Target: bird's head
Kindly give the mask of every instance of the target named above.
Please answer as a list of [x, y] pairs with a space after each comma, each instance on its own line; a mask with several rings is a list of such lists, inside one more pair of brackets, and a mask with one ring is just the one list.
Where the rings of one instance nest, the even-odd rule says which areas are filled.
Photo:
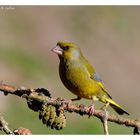
[[56, 53], [56, 55], [57, 53], [59, 57], [62, 58], [62, 57], [67, 59], [71, 58], [70, 59], [74, 58], [78, 58], [82, 55], [79, 47], [75, 44], [71, 42], [61, 41], [59, 41], [56, 46], [56, 47], [51, 50]]

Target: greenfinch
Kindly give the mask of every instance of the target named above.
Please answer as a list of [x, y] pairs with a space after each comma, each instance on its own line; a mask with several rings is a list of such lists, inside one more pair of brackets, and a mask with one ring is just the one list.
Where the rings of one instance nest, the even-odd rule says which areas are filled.
[[123, 113], [130, 115], [124, 109], [113, 100], [112, 99], [108, 92], [105, 88], [103, 84], [102, 80], [93, 67], [87, 60], [83, 55], [80, 49], [75, 43], [64, 41], [59, 41], [56, 46], [56, 47], [51, 50], [56, 53], [58, 56], [60, 60], [59, 67], [59, 72], [60, 78], [65, 87], [77, 96], [77, 98], [71, 100], [79, 100], [82, 98], [84, 98], [92, 100], [92, 101], [97, 100], [102, 102], [106, 104], [104, 105], [110, 105], [117, 113], [122, 115]]

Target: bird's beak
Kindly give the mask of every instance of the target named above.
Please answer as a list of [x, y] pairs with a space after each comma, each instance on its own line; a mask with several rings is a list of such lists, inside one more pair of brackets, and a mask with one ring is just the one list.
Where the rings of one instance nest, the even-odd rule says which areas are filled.
[[50, 51], [52, 51], [59, 55], [62, 55], [63, 54], [63, 50], [58, 46], [57, 46]]

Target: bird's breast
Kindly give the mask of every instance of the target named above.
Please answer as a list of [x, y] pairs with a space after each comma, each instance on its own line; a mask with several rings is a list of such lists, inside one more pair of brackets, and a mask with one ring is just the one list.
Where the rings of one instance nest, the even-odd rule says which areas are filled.
[[59, 69], [59, 73], [61, 80], [67, 89], [68, 89], [73, 93], [80, 97], [86, 98], [88, 99], [92, 99], [90, 98], [94, 95], [92, 94], [97, 94], [98, 90], [99, 90], [96, 84], [90, 77], [88, 72], [84, 65], [81, 63], [72, 62], [68, 62], [64, 63], [60, 62]]

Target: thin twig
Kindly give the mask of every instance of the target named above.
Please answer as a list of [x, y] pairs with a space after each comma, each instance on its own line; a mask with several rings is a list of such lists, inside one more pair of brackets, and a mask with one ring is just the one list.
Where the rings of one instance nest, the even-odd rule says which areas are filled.
[[106, 109], [106, 108], [103, 109], [104, 115], [101, 121], [103, 124], [104, 129], [104, 133], [107, 135], [109, 135], [108, 124], [108, 120], [107, 122], [109, 114], [107, 110]]
[[6, 134], [13, 134], [13, 132], [9, 129], [8, 124], [4, 119], [2, 115], [0, 113], [0, 130], [4, 131]]
[[109, 135], [108, 126], [107, 122], [108, 124], [107, 120], [105, 120], [103, 121], [104, 133], [107, 135]]
[[[5, 95], [10, 94], [14, 95], [28, 99], [32, 99], [40, 102], [49, 104], [55, 106], [63, 106], [64, 110], [71, 112], [74, 112], [79, 114], [81, 113], [89, 116], [89, 108], [85, 106], [84, 105], [84, 109], [82, 106], [82, 110], [79, 106], [69, 103], [70, 104], [64, 104], [64, 99], [58, 100], [59, 99], [50, 98], [47, 96], [40, 96], [38, 91], [40, 90], [36, 89], [18, 89], [12, 86], [0, 83], [0, 91], [4, 91], [3, 92]], [[140, 134], [140, 122], [136, 119], [131, 119], [122, 117], [117, 115], [111, 114], [109, 114], [107, 120], [108, 121], [113, 122], [118, 124], [127, 126], [128, 127], [134, 127], [134, 134]], [[102, 119], [104, 116], [104, 114], [102, 110], [95, 110], [93, 115], [102, 120]], [[106, 123], [105, 121], [105, 129], [107, 129], [109, 128], [106, 128], [107, 124], [106, 126], [107, 121]], [[45, 92], [46, 90], [47, 89], [43, 89], [42, 92]]]

